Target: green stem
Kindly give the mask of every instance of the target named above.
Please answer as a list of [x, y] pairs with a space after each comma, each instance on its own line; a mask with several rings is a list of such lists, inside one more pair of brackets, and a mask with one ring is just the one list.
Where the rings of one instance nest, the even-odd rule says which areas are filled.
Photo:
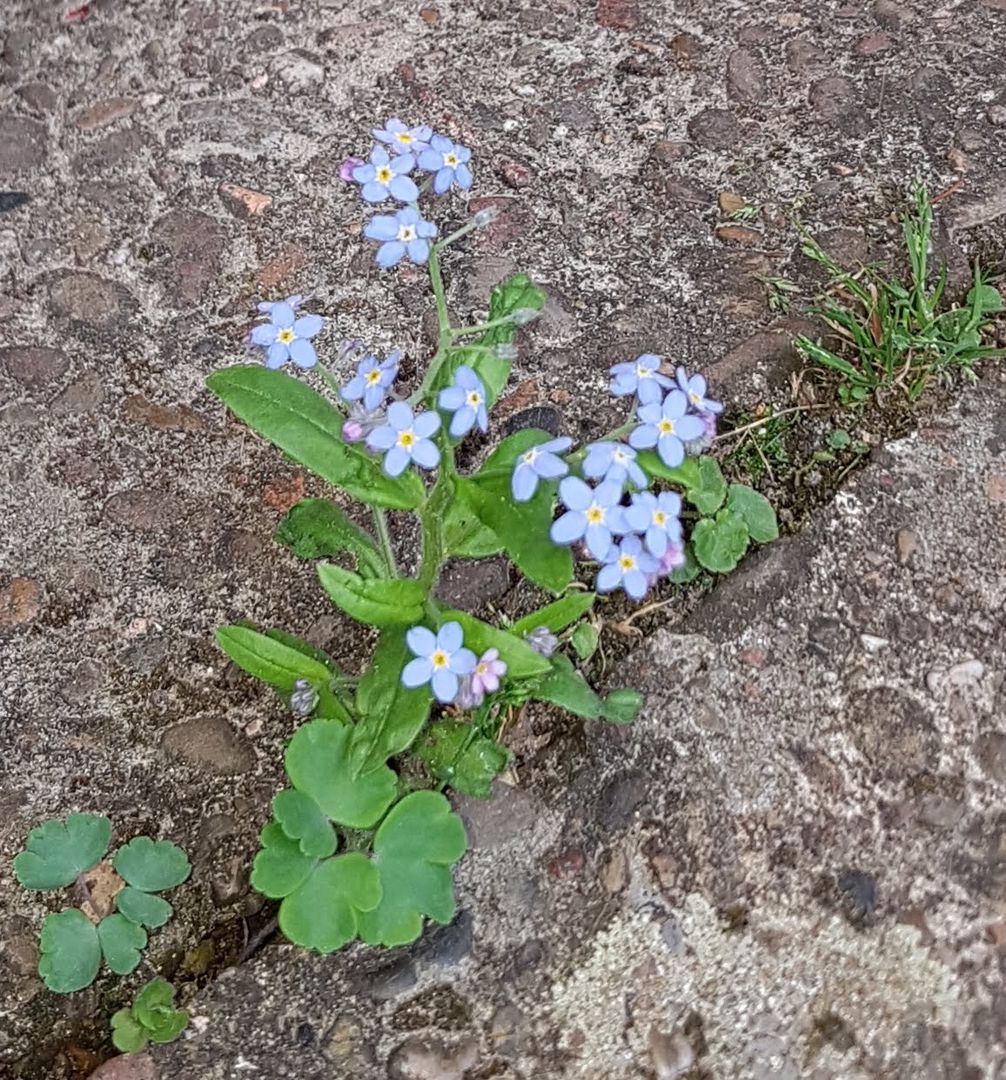
[[442, 347], [445, 336], [449, 333], [450, 327], [444, 288], [440, 267], [438, 251], [440, 245], [436, 245], [431, 248], [428, 260], [428, 266], [432, 289], [434, 294]]
[[513, 321], [511, 314], [503, 317], [480, 324], [464, 327], [456, 328], [452, 328], [448, 331], [452, 337], [464, 336], [483, 333], [497, 327], [511, 325]]
[[397, 576], [397, 565], [392, 544], [386, 515], [383, 509], [373, 506], [373, 516], [377, 535], [384, 557], [388, 573], [393, 577]]
[[441, 469], [440, 475], [426, 502], [419, 510], [422, 533], [422, 553], [418, 579], [426, 594], [432, 594], [437, 585], [444, 557], [443, 522], [446, 511], [454, 495], [453, 469]]
[[464, 225], [440, 241], [434, 246], [433, 251], [440, 251], [463, 237], [478, 227], [483, 223], [473, 217]]

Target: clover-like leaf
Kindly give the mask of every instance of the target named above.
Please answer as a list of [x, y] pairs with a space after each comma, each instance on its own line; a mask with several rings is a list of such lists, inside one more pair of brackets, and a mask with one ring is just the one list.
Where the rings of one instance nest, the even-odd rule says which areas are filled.
[[188, 1016], [185, 1011], [174, 1008], [175, 988], [163, 978], [156, 978], [143, 987], [136, 997], [131, 1011], [133, 1016], [154, 1043], [167, 1043], [176, 1038], [186, 1026], [188, 1022]]
[[360, 852], [353, 852], [320, 862], [307, 879], [298, 889], [283, 900], [278, 915], [279, 926], [288, 939], [299, 945], [325, 954], [342, 947], [357, 935], [359, 922], [364, 912], [372, 911], [381, 900], [381, 879], [373, 862]]
[[301, 726], [294, 735], [286, 751], [285, 763], [288, 776], [297, 789], [312, 797], [327, 817], [336, 823], [355, 828], [368, 828], [376, 823], [393, 800], [397, 781], [396, 774], [383, 763], [354, 775], [348, 747], [353, 728], [336, 720], [315, 720]]
[[734, 569], [743, 555], [749, 543], [749, 535], [746, 523], [740, 515], [729, 509], [723, 509], [718, 512], [715, 518], [704, 518], [697, 522], [691, 534], [695, 557], [704, 568], [717, 573], [727, 573]]
[[132, 1054], [141, 1052], [147, 1047], [148, 1038], [146, 1030], [134, 1017], [130, 1009], [125, 1008], [119, 1010], [113, 1014], [111, 1019], [112, 1037], [112, 1043], [121, 1053]]
[[128, 884], [147, 892], [155, 892], [174, 887], [184, 881], [192, 870], [189, 860], [181, 849], [169, 841], [156, 841], [140, 835], [119, 848], [113, 860], [114, 868]]
[[376, 908], [359, 916], [359, 933], [364, 942], [389, 946], [407, 944], [421, 934], [423, 914], [444, 925], [450, 922], [456, 910], [450, 866], [464, 854], [467, 844], [463, 824], [442, 794], [430, 791], [418, 791], [406, 796], [390, 811], [375, 835], [373, 846], [375, 863], [379, 871], [383, 894]]
[[290, 895], [306, 880], [317, 863], [316, 859], [303, 853], [297, 840], [289, 838], [278, 823], [272, 822], [263, 829], [260, 836], [261, 848], [254, 861], [250, 880], [252, 885], [257, 891], [270, 898], [277, 899]]
[[172, 905], [160, 897], [127, 885], [117, 894], [116, 901], [118, 911], [134, 923], [153, 929], [164, 926], [173, 913]]
[[127, 974], [136, 968], [140, 961], [140, 951], [147, 945], [147, 935], [143, 928], [119, 913], [106, 916], [97, 926], [97, 934], [106, 965], [115, 973], [122, 975]]
[[47, 890], [61, 888], [72, 883], [77, 875], [93, 867], [101, 860], [111, 838], [111, 823], [107, 817], [90, 814], [72, 813], [62, 820], [50, 820], [30, 830], [26, 842], [26, 850], [15, 857], [13, 863], [15, 875], [22, 886], [28, 889]]
[[777, 539], [779, 534], [777, 518], [774, 509], [767, 498], [747, 485], [732, 484], [729, 489], [727, 508], [742, 518], [746, 524], [750, 538], [759, 543], [767, 543]]
[[70, 993], [88, 986], [97, 975], [101, 961], [101, 948], [96, 928], [78, 908], [46, 915], [40, 935], [40, 956], [38, 971], [46, 985], [56, 993]]
[[288, 788], [274, 796], [272, 806], [274, 817], [288, 837], [299, 842], [300, 850], [306, 855], [317, 858], [324, 858], [333, 854], [337, 845], [337, 837], [330, 823], [315, 800], [304, 792]]

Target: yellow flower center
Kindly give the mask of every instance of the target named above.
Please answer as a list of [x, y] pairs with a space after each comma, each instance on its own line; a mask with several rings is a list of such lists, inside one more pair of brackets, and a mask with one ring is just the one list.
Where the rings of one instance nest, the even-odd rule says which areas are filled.
[[385, 185], [389, 183], [393, 177], [393, 173], [390, 167], [386, 166], [379, 166], [376, 171], [376, 181]]
[[605, 517], [605, 509], [595, 504], [588, 508], [586, 515], [587, 519], [590, 524], [603, 524]]
[[277, 335], [277, 340], [284, 345], [288, 345], [295, 339], [296, 335], [293, 328], [282, 328]]
[[410, 242], [416, 239], [416, 230], [414, 225], [402, 225], [399, 229], [398, 238], [401, 242], [406, 243]]
[[482, 675], [486, 675], [488, 672], [488, 666], [484, 663], [478, 663], [476, 670], [477, 674]]
[[471, 407], [476, 408], [480, 406], [482, 402], [482, 398], [478, 391], [473, 390], [468, 394], [467, 401]]
[[652, 516], [653, 523], [658, 526], [662, 527], [666, 524], [667, 516], [663, 511], [655, 510]]
[[623, 572], [627, 572], [636, 568], [636, 561], [634, 557], [628, 554], [624, 554], [619, 557], [618, 563]]
[[455, 167], [459, 164], [459, 160], [456, 154], [452, 152], [449, 152], [444, 154], [443, 158], [445, 166], [451, 167]]
[[670, 419], [662, 418], [658, 425], [658, 430], [661, 436], [670, 435], [674, 433], [674, 423]]
[[439, 669], [447, 666], [449, 659], [448, 655], [442, 650], [437, 649], [431, 656], [430, 659], [432, 664], [435, 669]]
[[366, 379], [370, 385], [374, 385], [380, 382], [381, 377], [381, 373], [380, 369], [374, 369], [367, 374]]
[[409, 145], [413, 142], [413, 138], [409, 132], [400, 132], [395, 136], [400, 143], [404, 145]]
[[410, 429], [400, 433], [398, 437], [398, 444], [404, 448], [409, 449], [415, 444], [416, 440], [415, 436], [412, 430]]

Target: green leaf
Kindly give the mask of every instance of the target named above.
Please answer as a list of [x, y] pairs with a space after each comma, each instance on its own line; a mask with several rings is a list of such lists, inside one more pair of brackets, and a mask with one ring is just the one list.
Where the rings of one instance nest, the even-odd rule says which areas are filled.
[[116, 895], [116, 905], [119, 912], [134, 923], [153, 929], [163, 926], [170, 918], [173, 912], [172, 906], [163, 898], [127, 885]]
[[637, 453], [637, 462], [652, 479], [663, 479], [686, 489], [696, 488], [701, 485], [698, 462], [700, 458], [694, 457], [686, 457], [680, 465], [672, 468], [666, 465], [654, 450], [645, 450]]
[[402, 671], [413, 655], [407, 645], [404, 630], [393, 628], [382, 632], [371, 665], [358, 684], [356, 703], [360, 718], [353, 732], [350, 755], [354, 765], [354, 773], [378, 766], [388, 758], [406, 749], [413, 741], [425, 723], [431, 707], [431, 694], [428, 686], [410, 689], [401, 684]]
[[980, 315], [992, 314], [1003, 310], [1003, 302], [1002, 297], [998, 290], [992, 286], [982, 283], [972, 287], [967, 296], [967, 302]]
[[449, 803], [443, 795], [432, 791], [418, 791], [406, 796], [390, 811], [375, 835], [373, 850], [383, 892], [378, 907], [360, 917], [359, 936], [369, 944], [381, 944], [389, 947], [413, 942], [421, 933], [423, 914], [442, 924], [450, 923], [456, 911], [450, 866], [462, 857], [467, 845], [461, 818], [451, 812]]
[[384, 576], [386, 569], [381, 554], [367, 533], [348, 518], [340, 508], [328, 500], [315, 498], [302, 500], [292, 507], [276, 530], [275, 539], [288, 548], [299, 558], [307, 560], [331, 557], [347, 551], [358, 559], [361, 572], [369, 571], [369, 576]]
[[779, 532], [775, 511], [767, 498], [748, 486], [736, 484], [731, 484], [726, 508], [739, 516], [744, 520], [751, 539], [759, 543], [768, 543], [778, 538]]
[[245, 626], [231, 625], [217, 628], [216, 637], [219, 646], [234, 663], [244, 671], [260, 679], [284, 694], [289, 696], [299, 679], [307, 679], [316, 689], [329, 686], [333, 674], [324, 663], [283, 641]]
[[748, 546], [749, 534], [744, 519], [729, 509], [719, 511], [715, 519], [705, 518], [699, 521], [692, 530], [691, 539], [696, 558], [700, 564], [708, 570], [719, 573], [727, 573], [734, 569]]
[[570, 638], [570, 642], [579, 659], [583, 661], [588, 660], [595, 652], [599, 643], [599, 634], [595, 626], [588, 622], [583, 622], [576, 627]]
[[367, 580], [354, 573], [334, 564], [324, 563], [318, 566], [318, 573], [323, 587], [332, 599], [346, 614], [362, 623], [378, 627], [412, 626], [423, 618], [426, 594], [418, 580], [404, 578]]
[[133, 1003], [132, 1010], [137, 1021], [144, 1027], [153, 1029], [160, 1023], [166, 1010], [173, 1011], [175, 991], [171, 983], [161, 977], [157, 977], [146, 984], [137, 994]]
[[47, 987], [58, 993], [70, 993], [88, 986], [97, 975], [101, 961], [101, 948], [96, 928], [79, 909], [69, 909], [61, 912], [48, 914], [44, 920], [40, 936], [40, 956], [38, 971]]
[[139, 1053], [146, 1048], [148, 1041], [147, 1032], [141, 1024], [133, 1018], [131, 1010], [123, 1008], [113, 1014], [111, 1019], [112, 1037], [112, 1043], [120, 1052], [128, 1054]]
[[317, 860], [303, 853], [298, 842], [288, 837], [278, 823], [272, 822], [263, 829], [260, 838], [262, 846], [254, 861], [250, 880], [253, 888], [269, 898], [276, 899], [290, 895], [305, 881], [317, 864]]
[[71, 813], [64, 819], [46, 821], [29, 832], [26, 842], [26, 850], [13, 859], [14, 874], [25, 889], [46, 890], [61, 888], [72, 883], [79, 874], [91, 868], [101, 860], [111, 838], [111, 823], [107, 817], [90, 814]]
[[111, 971], [120, 975], [127, 974], [135, 969], [140, 961], [140, 951], [147, 945], [147, 935], [143, 928], [117, 912], [108, 916], [101, 920], [96, 929], [105, 962]]
[[272, 802], [273, 816], [288, 837], [299, 842], [300, 850], [306, 855], [316, 858], [324, 858], [333, 854], [337, 846], [337, 837], [328, 819], [313, 798], [303, 792], [291, 788], [277, 793]]
[[712, 515], [722, 506], [727, 494], [727, 485], [718, 462], [710, 456], [702, 456], [695, 459], [698, 463], [698, 483], [686, 489], [686, 497], [702, 515]]
[[669, 580], [675, 584], [685, 584], [694, 580], [701, 573], [701, 568], [695, 558], [693, 546], [690, 542], [685, 544], [685, 562], [673, 570], [669, 576]]
[[169, 1016], [165, 1017], [157, 1026], [149, 1029], [150, 1041], [156, 1044], [165, 1044], [174, 1041], [187, 1027], [189, 1018], [186, 1011], [174, 1009]]
[[556, 634], [575, 622], [593, 608], [596, 596], [593, 592], [573, 591], [561, 598], [533, 612], [514, 623], [510, 631], [515, 635], [521, 637], [539, 627], [544, 627]]
[[547, 677], [541, 681], [533, 692], [532, 697], [537, 700], [556, 704], [575, 715], [589, 719], [598, 719], [602, 716], [604, 704], [601, 698], [590, 686], [565, 655], [556, 654], [550, 658], [551, 671]]
[[366, 913], [377, 907], [381, 899], [381, 882], [376, 865], [362, 853], [353, 852], [326, 860], [318, 865], [308, 879], [293, 893], [285, 898], [280, 907], [278, 919], [280, 930], [295, 944], [327, 954], [345, 945], [357, 935], [359, 923]]
[[638, 691], [628, 688], [622, 688], [611, 691], [603, 700], [601, 718], [614, 724], [626, 724], [631, 722], [636, 718], [643, 702], [642, 696]]
[[286, 770], [294, 786], [314, 799], [325, 814], [334, 822], [353, 828], [369, 828], [377, 822], [394, 798], [397, 780], [396, 774], [384, 764], [356, 773], [352, 768], [349, 751], [352, 727], [334, 720], [313, 720], [301, 726], [293, 736], [285, 754]]
[[[284, 631], [276, 629], [265, 630], [265, 636], [325, 668], [329, 677], [323, 682], [316, 682], [309, 679], [318, 696], [318, 702], [313, 712], [314, 717], [337, 719], [349, 722], [352, 718], [346, 705], [331, 688], [335, 680], [344, 678], [338, 664], [322, 650]], [[293, 685], [288, 691], [285, 687], [274, 686], [286, 702], [294, 689]]]
[[503, 550], [503, 546], [496, 534], [481, 522], [475, 512], [462, 498], [456, 497], [451, 502], [444, 517], [443, 532], [445, 555], [466, 558], [482, 558], [497, 554]]
[[386, 476], [379, 460], [344, 442], [341, 437], [343, 417], [325, 398], [298, 379], [276, 370], [256, 365], [231, 367], [213, 373], [207, 379], [207, 385], [241, 419], [288, 455], [321, 477], [369, 505], [395, 509], [414, 509], [424, 500], [425, 488], [415, 471], [409, 470], [396, 479]]
[[441, 624], [456, 620], [462, 627], [465, 646], [480, 655], [490, 648], [497, 648], [500, 657], [507, 665], [506, 678], [511, 679], [532, 678], [550, 671], [550, 661], [533, 650], [525, 641], [508, 632], [492, 626], [464, 612], [450, 610], [441, 614]]
[[449, 785], [461, 794], [483, 799], [490, 798], [492, 781], [506, 766], [510, 756], [505, 747], [481, 734], [475, 726], [469, 723], [444, 722], [434, 725], [415, 753], [427, 763], [436, 779]]
[[851, 444], [852, 440], [849, 432], [844, 429], [834, 429], [828, 434], [827, 441], [830, 448], [836, 450], [840, 450], [848, 448]]
[[114, 868], [128, 884], [148, 892], [156, 892], [176, 886], [185, 880], [191, 871], [189, 860], [181, 849], [169, 841], [163, 840], [155, 842], [148, 837], [140, 836], [119, 848], [113, 860]]
[[[488, 321], [495, 321], [521, 308], [541, 310], [546, 299], [543, 291], [525, 274], [516, 274], [493, 289], [490, 299]], [[494, 357], [491, 352], [470, 350], [463, 352], [460, 362], [469, 364], [481, 378], [487, 392], [489, 407], [497, 399], [508, 379], [513, 362]], [[516, 328], [512, 323], [492, 328], [479, 339], [478, 344], [485, 347], [491, 347], [498, 344], [511, 344], [516, 336]]]

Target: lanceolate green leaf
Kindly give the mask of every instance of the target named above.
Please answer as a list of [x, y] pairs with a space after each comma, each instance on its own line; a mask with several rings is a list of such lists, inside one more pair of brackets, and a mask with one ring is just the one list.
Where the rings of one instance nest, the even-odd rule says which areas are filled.
[[584, 678], [573, 666], [570, 660], [562, 654], [556, 654], [551, 659], [551, 673], [539, 683], [533, 694], [536, 700], [550, 702], [558, 705], [575, 715], [590, 719], [600, 719], [604, 708], [602, 699], [590, 686]]
[[328, 686], [332, 674], [325, 664], [280, 640], [241, 625], [219, 627], [216, 632], [217, 641], [223, 651], [244, 671], [262, 680], [285, 694], [291, 693], [299, 679], [306, 679], [317, 687]]
[[354, 730], [350, 751], [354, 775], [378, 765], [407, 748], [425, 724], [431, 705], [429, 686], [412, 689], [402, 686], [401, 673], [413, 656], [405, 641], [405, 631], [400, 628], [389, 628], [382, 632], [370, 667], [361, 679], [357, 689], [356, 707], [360, 718]]
[[367, 579], [333, 564], [319, 564], [318, 572], [321, 583], [332, 599], [346, 614], [360, 622], [377, 627], [411, 626], [422, 620], [426, 594], [419, 582], [413, 579]]
[[421, 934], [423, 914], [443, 924], [449, 923], [456, 911], [450, 866], [464, 854], [466, 841], [463, 825], [443, 795], [432, 791], [419, 791], [406, 796], [388, 814], [375, 835], [373, 846], [375, 863], [380, 874], [382, 893], [379, 905], [359, 917], [359, 934], [366, 943], [393, 946], [410, 943]]
[[368, 504], [388, 508], [413, 509], [423, 501], [425, 490], [419, 477], [411, 470], [396, 478], [387, 477], [379, 460], [342, 441], [342, 415], [321, 396], [302, 381], [278, 371], [257, 365], [230, 367], [209, 375], [206, 383], [236, 415], [294, 459], [321, 477]]
[[370, 537], [333, 503], [324, 499], [304, 499], [291, 508], [276, 530], [275, 539], [303, 559], [329, 558], [347, 551], [357, 558], [360, 571], [365, 576], [382, 576], [386, 571], [382, 557]]
[[26, 850], [13, 859], [13, 868], [18, 881], [25, 889], [52, 890], [71, 884], [80, 873], [91, 868], [99, 862], [107, 848], [111, 835], [111, 824], [108, 818], [91, 814], [70, 813], [64, 820], [49, 820], [31, 830], [26, 841]]
[[58, 993], [70, 993], [88, 986], [97, 975], [101, 961], [101, 948], [96, 928], [80, 910], [74, 908], [47, 915], [43, 924], [40, 939], [39, 974], [50, 989]]
[[503, 551], [503, 545], [495, 533], [481, 522], [472, 508], [461, 498], [455, 497], [450, 504], [444, 517], [444, 527], [443, 531], [445, 555], [467, 558], [484, 558]]
[[531, 613], [513, 624], [510, 631], [515, 635], [521, 637], [539, 627], [544, 627], [553, 633], [558, 633], [579, 619], [593, 607], [596, 597], [593, 592], [577, 591], [569, 594]]
[[480, 655], [490, 648], [497, 648], [500, 657], [507, 665], [507, 679], [518, 679], [531, 678], [545, 674], [550, 670], [550, 661], [533, 650], [525, 641], [511, 633], [493, 627], [464, 612], [451, 610], [442, 613], [441, 622], [457, 621], [462, 626], [465, 646]]

